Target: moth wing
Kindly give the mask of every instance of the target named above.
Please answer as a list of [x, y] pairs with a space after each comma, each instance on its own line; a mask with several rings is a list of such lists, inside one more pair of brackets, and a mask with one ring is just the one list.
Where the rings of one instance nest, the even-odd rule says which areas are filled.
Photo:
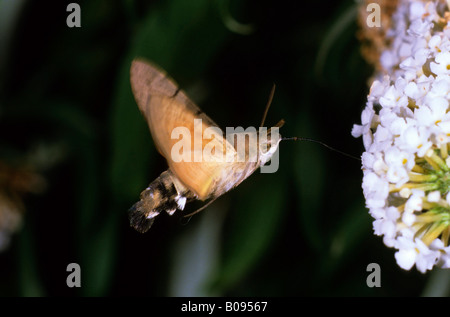
[[[132, 89], [140, 110], [146, 119], [156, 146], [161, 154], [165, 157], [172, 172], [178, 177], [181, 182], [198, 196], [202, 200], [209, 198], [214, 191], [216, 182], [226, 174], [232, 163], [226, 162], [225, 159], [220, 160], [221, 155], [235, 156], [234, 147], [223, 137], [223, 133], [213, 121], [195, 105], [165, 72], [143, 60], [134, 60], [131, 67], [131, 81]], [[206, 139], [201, 136], [196, 136], [196, 142], [201, 142], [199, 148], [194, 147], [195, 128], [193, 119], [202, 119], [201, 125], [196, 128], [203, 134], [206, 128], [217, 127], [218, 132], [212, 138]], [[175, 144], [183, 149], [190, 160], [174, 161], [171, 151]], [[185, 127], [190, 133], [190, 138], [172, 139], [172, 130], [180, 127]], [[195, 156], [201, 157], [201, 161], [195, 162]], [[215, 152], [203, 150], [214, 148]]]
[[184, 106], [183, 110], [191, 112], [211, 126], [218, 126], [193, 102], [189, 98], [184, 91], [180, 89], [173, 79], [168, 76], [165, 71], [147, 61], [140, 59], [134, 59], [131, 66], [130, 73], [130, 78], [132, 90], [135, 98], [140, 110], [146, 118], [146, 111], [151, 96], [164, 96], [175, 99], [179, 104]]

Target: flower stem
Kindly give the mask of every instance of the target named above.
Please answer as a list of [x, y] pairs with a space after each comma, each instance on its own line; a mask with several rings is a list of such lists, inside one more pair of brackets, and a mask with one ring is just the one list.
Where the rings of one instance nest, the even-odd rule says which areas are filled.
[[415, 182], [432, 182], [436, 180], [437, 179], [437, 175], [433, 174], [423, 174], [413, 173], [409, 173], [409, 177], [410, 181]]
[[424, 157], [431, 166], [437, 171], [444, 170], [442, 171], [447, 171], [449, 170], [447, 165], [443, 159], [439, 156], [438, 156], [434, 150], [429, 150]]
[[439, 236], [448, 226], [448, 224], [444, 222], [436, 222], [431, 225], [429, 229], [422, 238], [422, 240], [426, 245], [430, 245], [435, 239], [439, 237]]

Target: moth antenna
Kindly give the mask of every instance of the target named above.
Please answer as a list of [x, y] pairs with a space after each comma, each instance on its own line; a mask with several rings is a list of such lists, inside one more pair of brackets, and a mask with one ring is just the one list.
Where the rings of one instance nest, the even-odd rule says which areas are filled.
[[190, 217], [199, 212], [205, 209], [206, 208], [215, 201], [218, 197], [217, 197], [213, 199], [207, 203], [203, 206], [196, 210], [195, 211], [183, 216], [183, 217], [187, 218], [185, 217]]
[[308, 138], [300, 137], [282, 137], [283, 142], [285, 140], [303, 141], [307, 141], [316, 143], [321, 145], [331, 150], [339, 153], [353, 159], [361, 161], [361, 159], [357, 157], [347, 153], [334, 148], [328, 145], [323, 142], [316, 140]]
[[285, 123], [284, 119], [282, 119], [273, 127], [276, 127], [281, 128], [284, 124]]
[[275, 91], [276, 86], [277, 85], [273, 84], [269, 97], [268, 102], [265, 109], [261, 123], [260, 127], [263, 127], [269, 109], [272, 102]]

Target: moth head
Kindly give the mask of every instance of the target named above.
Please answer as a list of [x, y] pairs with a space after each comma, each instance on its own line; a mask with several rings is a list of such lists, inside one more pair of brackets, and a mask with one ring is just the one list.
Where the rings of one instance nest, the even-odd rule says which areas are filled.
[[281, 136], [278, 132], [279, 128], [277, 127], [273, 127], [272, 129], [271, 127], [269, 134], [265, 137], [260, 137], [259, 156], [260, 160], [260, 164], [261, 166], [266, 164], [270, 160], [277, 150], [280, 142], [282, 140]]

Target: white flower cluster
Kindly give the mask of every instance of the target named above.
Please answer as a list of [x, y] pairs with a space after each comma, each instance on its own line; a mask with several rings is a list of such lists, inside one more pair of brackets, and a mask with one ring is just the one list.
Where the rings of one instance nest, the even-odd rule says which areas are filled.
[[362, 136], [365, 150], [362, 156], [363, 174], [363, 191], [371, 216], [375, 219], [373, 223], [375, 235], [383, 235], [383, 242], [388, 246], [397, 249], [395, 257], [399, 266], [407, 271], [414, 266], [423, 273], [437, 265], [444, 268], [450, 268], [450, 248], [449, 243], [450, 227], [450, 95], [450, 12], [446, 2], [440, 1], [400, 0], [393, 18], [392, 28], [386, 33], [391, 46], [379, 57], [384, 72], [379, 72], [371, 87], [366, 106], [362, 113], [360, 125], [354, 125], [352, 132], [353, 137]]

